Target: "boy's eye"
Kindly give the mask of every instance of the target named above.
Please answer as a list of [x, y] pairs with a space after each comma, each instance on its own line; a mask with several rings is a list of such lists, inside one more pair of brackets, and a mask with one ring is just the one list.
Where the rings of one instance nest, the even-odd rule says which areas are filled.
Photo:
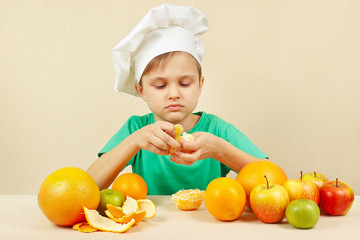
[[183, 82], [185, 83], [180, 83], [180, 86], [185, 87], [190, 86], [191, 83]]
[[160, 89], [165, 88], [166, 85], [164, 84], [160, 84], [162, 85], [155, 85], [156, 90], [157, 89]]

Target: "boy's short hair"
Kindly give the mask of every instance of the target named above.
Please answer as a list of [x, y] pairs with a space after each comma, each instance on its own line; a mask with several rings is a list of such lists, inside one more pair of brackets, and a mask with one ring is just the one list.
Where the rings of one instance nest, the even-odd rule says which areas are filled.
[[[140, 86], [142, 83], [142, 77], [156, 67], [158, 67], [165, 62], [166, 62], [170, 59], [176, 54], [180, 52], [178, 51], [172, 51], [174, 52], [170, 52], [164, 53], [152, 59], [146, 67], [144, 71], [140, 80]], [[197, 60], [190, 54], [189, 54], [194, 60], [196, 62], [199, 75], [199, 79], [201, 78], [202, 74], [202, 70], [201, 66]]]

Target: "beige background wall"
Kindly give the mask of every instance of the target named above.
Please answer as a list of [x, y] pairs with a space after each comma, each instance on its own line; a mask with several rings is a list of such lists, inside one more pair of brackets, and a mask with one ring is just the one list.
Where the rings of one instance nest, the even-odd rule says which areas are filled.
[[[234, 124], [285, 170], [289, 177], [296, 178], [300, 170], [307, 172], [318, 171], [333, 179], [337, 177], [347, 182], [360, 194], [359, 160], [360, 138], [360, 1], [289, 1], [239, 1], [190, 1], [168, 1], [168, 2], [196, 6], [208, 16], [211, 26], [210, 30], [202, 39], [206, 47], [206, 55], [203, 64], [206, 81], [198, 109], [213, 113]], [[151, 7], [159, 5], [164, 1], [130, 0], [93, 0], [71, 1], [42, 0], [34, 1], [0, 0], [0, 166], [0, 194], [35, 194], [44, 178], [53, 171], [64, 166], [75, 166], [85, 169], [97, 158], [96, 154], [130, 115], [149, 113], [145, 103], [131, 96], [116, 93], [112, 90], [114, 77], [111, 50], [137, 23]]]

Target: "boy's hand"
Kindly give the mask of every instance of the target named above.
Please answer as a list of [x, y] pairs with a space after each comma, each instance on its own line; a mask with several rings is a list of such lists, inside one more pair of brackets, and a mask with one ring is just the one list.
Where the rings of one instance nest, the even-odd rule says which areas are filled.
[[170, 147], [177, 149], [181, 146], [174, 138], [175, 136], [175, 129], [174, 125], [168, 122], [162, 121], [158, 121], [154, 123], [146, 126], [135, 132], [134, 135], [136, 143], [139, 148], [148, 150], [156, 154], [163, 155], [169, 155]]
[[197, 141], [191, 142], [184, 140], [180, 140], [181, 148], [176, 153], [172, 155], [170, 160], [180, 164], [188, 165], [192, 164], [198, 160], [209, 158], [215, 158], [219, 152], [219, 144], [222, 139], [210, 133], [204, 132], [196, 132], [192, 134], [196, 139]]

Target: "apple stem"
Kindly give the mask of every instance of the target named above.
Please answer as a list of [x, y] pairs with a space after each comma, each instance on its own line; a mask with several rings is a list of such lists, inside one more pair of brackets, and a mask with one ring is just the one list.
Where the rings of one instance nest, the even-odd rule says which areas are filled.
[[338, 178], [336, 178], [336, 186], [338, 189]]
[[264, 176], [266, 180], [267, 185], [267, 189], [269, 189], [269, 184], [268, 179], [266, 175], [264, 175]]
[[316, 171], [314, 171], [314, 176], [316, 179]]
[[302, 179], [303, 171], [300, 171], [300, 179], [302, 182]]

